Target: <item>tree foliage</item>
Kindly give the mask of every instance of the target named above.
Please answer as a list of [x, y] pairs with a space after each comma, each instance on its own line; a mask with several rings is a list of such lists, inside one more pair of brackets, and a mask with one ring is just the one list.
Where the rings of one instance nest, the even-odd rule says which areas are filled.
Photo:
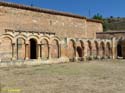
[[101, 14], [98, 13], [96, 14], [91, 18], [94, 19], [95, 19], [103, 21], [103, 31], [107, 31], [108, 29], [108, 23], [103, 17]]

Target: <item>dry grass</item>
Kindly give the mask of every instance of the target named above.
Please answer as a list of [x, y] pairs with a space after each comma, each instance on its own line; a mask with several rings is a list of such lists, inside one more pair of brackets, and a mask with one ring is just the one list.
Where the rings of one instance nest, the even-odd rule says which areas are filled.
[[80, 63], [76, 63], [56, 64], [48, 65], [32, 66], [14, 67], [4, 68], [0, 68], [0, 84], [2, 91], [2, 93], [7, 93], [7, 90], [14, 89], [19, 89], [22, 91], [10, 92], [13, 93], [125, 93], [125, 62], [121, 60], [117, 60], [114, 62], [108, 61], [96, 62], [92, 61], [92, 62]]

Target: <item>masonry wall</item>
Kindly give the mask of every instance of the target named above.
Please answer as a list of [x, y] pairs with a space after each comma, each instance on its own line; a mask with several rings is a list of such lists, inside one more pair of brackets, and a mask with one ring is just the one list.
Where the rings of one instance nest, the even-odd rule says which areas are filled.
[[26, 32], [27, 30], [34, 31], [52, 32], [56, 33], [57, 36], [62, 37], [66, 37], [83, 38], [96, 38], [96, 32], [101, 32], [103, 31], [102, 26], [102, 24], [97, 22], [90, 21], [86, 21], [86, 19], [69, 17], [67, 16], [57, 15], [45, 13], [42, 13], [28, 10], [20, 9], [4, 6], [0, 6], [0, 25], [1, 33], [5, 32], [4, 31], [4, 29], [25, 30]]
[[87, 22], [87, 38], [96, 38], [96, 32], [103, 32], [103, 30], [102, 23], [93, 22], [89, 20]]
[[2, 33], [4, 30], [5, 29], [23, 30], [28, 31], [26, 30], [35, 31], [52, 32], [56, 33], [57, 36], [62, 37], [68, 37], [85, 38], [86, 36], [85, 19], [74, 18], [70, 17], [56, 15], [46, 14], [48, 13], [43, 13], [33, 12], [28, 10], [24, 10], [13, 8], [0, 6], [0, 28]]

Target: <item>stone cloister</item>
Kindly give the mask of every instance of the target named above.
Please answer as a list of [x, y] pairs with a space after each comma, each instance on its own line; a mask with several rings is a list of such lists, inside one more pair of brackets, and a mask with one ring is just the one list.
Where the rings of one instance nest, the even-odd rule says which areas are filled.
[[0, 40], [0, 48], [4, 48], [3, 47], [6, 49], [2, 49], [1, 58], [1, 62], [7, 61], [24, 60], [38, 59], [39, 60], [44, 60], [61, 59], [59, 58], [65, 59], [69, 59], [66, 61], [83, 61], [97, 59], [102, 59], [113, 58], [112, 50], [112, 46], [113, 44], [112, 40], [104, 39], [85, 39], [73, 38], [69, 38], [61, 39], [54, 34], [56, 33], [43, 32], [25, 31], [19, 31], [7, 29], [5, 29], [5, 34], [2, 35]]

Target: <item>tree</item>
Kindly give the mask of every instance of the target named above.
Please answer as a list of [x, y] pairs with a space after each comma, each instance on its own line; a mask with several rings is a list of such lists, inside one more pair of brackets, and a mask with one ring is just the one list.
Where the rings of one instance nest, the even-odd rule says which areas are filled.
[[105, 20], [101, 14], [98, 13], [96, 14], [91, 18], [94, 19], [95, 19], [103, 21], [103, 31], [105, 31], [109, 30], [109, 28], [107, 20]]
[[100, 14], [99, 13], [95, 14], [92, 18], [93, 19], [103, 20], [103, 16]]

